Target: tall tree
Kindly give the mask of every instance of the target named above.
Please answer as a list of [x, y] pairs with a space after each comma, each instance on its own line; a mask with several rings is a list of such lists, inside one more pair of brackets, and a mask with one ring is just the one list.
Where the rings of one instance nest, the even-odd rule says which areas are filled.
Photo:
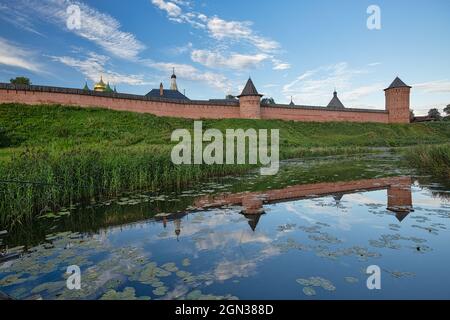
[[450, 116], [450, 104], [448, 104], [443, 110], [446, 115], [449, 116]]
[[433, 108], [429, 110], [428, 115], [430, 117], [436, 120], [441, 120], [442, 118], [440, 113], [437, 108]]
[[276, 104], [274, 99], [271, 97], [269, 98], [264, 98], [261, 100], [261, 104], [267, 104], [265, 105], [272, 104]]
[[11, 84], [16, 84], [27, 85], [31, 85], [31, 82], [29, 78], [25, 77], [17, 77], [14, 79], [10, 79]]
[[412, 122], [414, 120], [415, 116], [414, 112], [411, 108], [410, 111], [410, 122]]

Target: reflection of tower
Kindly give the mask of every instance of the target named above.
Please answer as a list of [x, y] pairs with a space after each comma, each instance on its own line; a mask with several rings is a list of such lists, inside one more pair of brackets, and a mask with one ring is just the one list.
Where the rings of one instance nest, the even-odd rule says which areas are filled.
[[177, 241], [179, 241], [179, 236], [181, 232], [181, 219], [178, 219], [174, 220], [175, 229], [175, 233], [177, 237]]
[[248, 219], [248, 223], [252, 230], [253, 231], [255, 231], [258, 223], [262, 214], [264, 213], [263, 206], [263, 201], [261, 197], [253, 195], [251, 195], [243, 197], [242, 201], [243, 211], [242, 209], [242, 214]]
[[401, 222], [410, 212], [414, 211], [412, 205], [411, 182], [412, 182], [410, 177], [402, 177], [398, 178], [397, 182], [389, 187], [387, 192], [388, 196], [388, 204], [387, 209], [395, 213], [397, 218]]
[[255, 231], [260, 219], [262, 214], [247, 214], [243, 213], [244, 217], [248, 220], [248, 223], [252, 230], [253, 231]]
[[243, 197], [242, 201], [243, 211], [241, 211], [245, 214], [252, 215], [258, 215], [263, 213], [264, 212], [263, 207], [263, 201], [259, 196], [251, 195]]
[[341, 201], [344, 195], [344, 193], [337, 193], [333, 195], [333, 200], [334, 198], [335, 202], [336, 207], [339, 207]]

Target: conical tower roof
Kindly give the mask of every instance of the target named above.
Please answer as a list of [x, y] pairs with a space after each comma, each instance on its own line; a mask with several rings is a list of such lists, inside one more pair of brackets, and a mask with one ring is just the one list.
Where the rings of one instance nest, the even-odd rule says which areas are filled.
[[334, 91], [332, 100], [329, 103], [327, 107], [330, 108], [340, 109], [344, 109], [345, 107], [340, 100], [337, 95], [337, 93], [338, 92]]
[[105, 92], [113, 92], [112, 88], [111, 87], [109, 82], [108, 82], [105, 89]]
[[295, 106], [295, 103], [293, 102], [293, 98], [291, 95], [291, 100], [289, 105], [291, 106]]
[[249, 96], [258, 96], [262, 97], [262, 95], [258, 93], [258, 92], [251, 79], [252, 78], [249, 78], [242, 92], [238, 97]]
[[398, 77], [396, 77], [389, 87], [384, 90], [386, 90], [395, 88], [399, 88], [404, 87], [410, 88], [412, 87], [407, 85]]

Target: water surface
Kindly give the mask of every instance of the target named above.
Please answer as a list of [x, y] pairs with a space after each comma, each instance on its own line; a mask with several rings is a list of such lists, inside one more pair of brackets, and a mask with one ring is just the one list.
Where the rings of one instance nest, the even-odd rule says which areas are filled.
[[[400, 165], [397, 157], [386, 154], [351, 158], [324, 158], [283, 163], [281, 172], [275, 177], [259, 177], [256, 172], [240, 177], [231, 177], [194, 186], [190, 190], [141, 194], [131, 194], [81, 207], [68, 208], [58, 213], [48, 213], [34, 222], [1, 236], [0, 290], [18, 299], [288, 299], [450, 299], [450, 231], [449, 186], [435, 178], [421, 176]], [[82, 290], [67, 290], [65, 268], [77, 264], [82, 270]], [[377, 264], [382, 270], [381, 290], [368, 290], [366, 268]]]

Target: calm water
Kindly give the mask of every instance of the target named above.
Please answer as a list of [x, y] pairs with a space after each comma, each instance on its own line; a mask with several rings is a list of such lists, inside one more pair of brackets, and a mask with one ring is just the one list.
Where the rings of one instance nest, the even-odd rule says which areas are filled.
[[[71, 299], [302, 299], [368, 299], [450, 298], [450, 219], [449, 186], [432, 178], [420, 176], [399, 164], [395, 155], [382, 155], [343, 159], [326, 158], [285, 163], [277, 177], [260, 177], [255, 174], [206, 183], [186, 191], [154, 194], [128, 195], [102, 203], [94, 203], [88, 207], [67, 209], [60, 213], [50, 213], [31, 224], [2, 236], [0, 245], [4, 254], [0, 263], [0, 290], [16, 298]], [[66, 267], [77, 264], [82, 270], [82, 290], [72, 291], [66, 288]], [[381, 290], [367, 290], [365, 269], [371, 265], [377, 265], [382, 269]]]

